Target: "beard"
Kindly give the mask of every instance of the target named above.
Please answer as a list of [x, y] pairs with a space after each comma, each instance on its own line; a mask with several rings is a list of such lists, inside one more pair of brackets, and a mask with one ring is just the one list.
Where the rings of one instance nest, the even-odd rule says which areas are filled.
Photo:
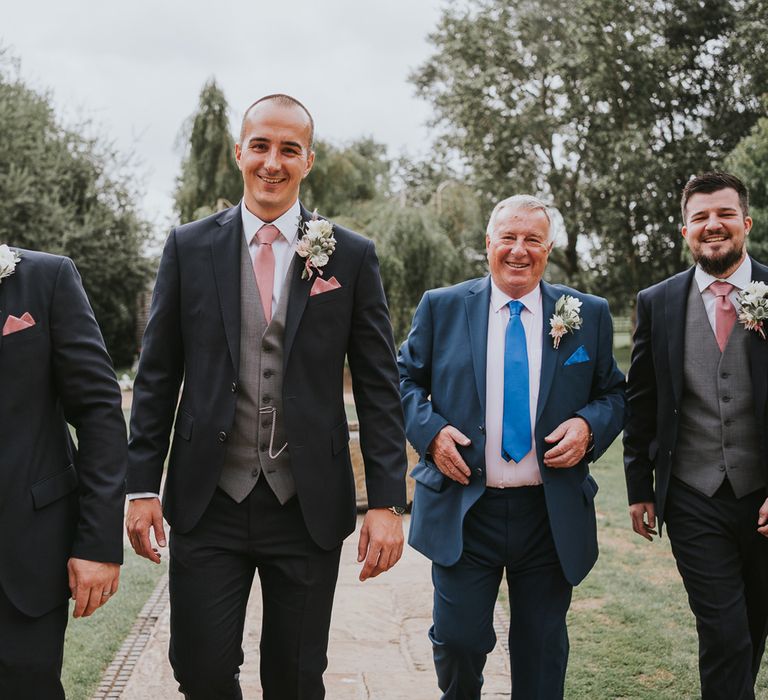
[[695, 262], [707, 273], [715, 277], [720, 277], [742, 259], [744, 250], [743, 244], [741, 247], [732, 249], [717, 257], [707, 257], [702, 255], [694, 256]]

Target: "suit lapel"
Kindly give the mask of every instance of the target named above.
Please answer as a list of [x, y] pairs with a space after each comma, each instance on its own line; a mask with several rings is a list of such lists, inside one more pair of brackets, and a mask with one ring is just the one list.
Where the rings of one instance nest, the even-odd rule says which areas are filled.
[[214, 231], [211, 237], [211, 251], [215, 280], [228, 348], [236, 374], [239, 373], [240, 329], [241, 324], [240, 285], [240, 261], [243, 232], [240, 205], [236, 205], [223, 213], [217, 220], [219, 228]]
[[[768, 396], [768, 341], [764, 340], [757, 331], [749, 331], [750, 335], [749, 348], [749, 358], [751, 375], [753, 387], [753, 398], [758, 425], [763, 425], [765, 416], [766, 400]], [[752, 259], [752, 271], [751, 280], [768, 283], [768, 268]]]
[[558, 296], [557, 291], [551, 286], [542, 280], [540, 284], [543, 316], [542, 335], [542, 350], [539, 393], [537, 403], [536, 425], [542, 414], [552, 387], [559, 354], [547, 332], [549, 321], [553, 314]]
[[[288, 281], [288, 303], [284, 336], [284, 367], [286, 367], [292, 346], [310, 294], [311, 289], [316, 273], [311, 274], [308, 279], [302, 279], [302, 274], [304, 267], [304, 260], [295, 253], [295, 258], [291, 277]], [[310, 213], [300, 203], [302, 224], [311, 218]]]
[[667, 335], [667, 349], [670, 372], [670, 377], [676, 404], [679, 405], [682, 396], [683, 380], [684, 344], [687, 303], [690, 285], [694, 283], [694, 274], [695, 268], [690, 268], [687, 272], [675, 276], [668, 280], [665, 286], [664, 310], [665, 316], [665, 327]]
[[465, 305], [467, 316], [470, 340], [470, 345], [477, 391], [483, 415], [486, 407], [486, 379], [488, 323], [491, 287], [489, 275], [476, 283], [465, 298]]

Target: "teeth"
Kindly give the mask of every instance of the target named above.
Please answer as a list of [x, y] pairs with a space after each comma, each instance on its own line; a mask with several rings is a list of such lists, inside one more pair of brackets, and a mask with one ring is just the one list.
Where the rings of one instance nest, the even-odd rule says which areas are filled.
[[277, 184], [282, 181], [281, 179], [277, 178], [270, 178], [262, 176], [261, 179], [269, 184]]

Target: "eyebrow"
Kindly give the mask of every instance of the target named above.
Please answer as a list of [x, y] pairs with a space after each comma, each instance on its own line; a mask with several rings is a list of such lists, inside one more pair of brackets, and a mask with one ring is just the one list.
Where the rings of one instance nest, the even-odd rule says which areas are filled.
[[[715, 207], [716, 212], [736, 212], [740, 211], [735, 207], [727, 206]], [[701, 209], [703, 210], [698, 210], [691, 213], [689, 217], [693, 217], [701, 214], [705, 214], [710, 210], [706, 209]]]
[[[256, 143], [270, 143], [269, 139], [265, 137], [260, 137], [256, 136], [249, 139], [248, 144], [250, 145]], [[304, 146], [301, 143], [292, 141], [284, 141], [279, 143], [284, 146], [290, 146], [298, 148], [303, 150]]]

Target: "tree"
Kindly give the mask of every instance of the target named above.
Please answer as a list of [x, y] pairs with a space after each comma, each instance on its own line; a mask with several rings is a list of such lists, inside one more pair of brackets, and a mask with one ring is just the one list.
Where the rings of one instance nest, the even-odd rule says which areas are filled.
[[680, 269], [684, 262], [677, 215], [679, 193], [690, 175], [719, 163], [764, 111], [758, 97], [766, 90], [767, 20], [766, 4], [756, 0], [636, 0], [631, 3], [606, 3], [599, 0], [469, 0], [464, 6], [447, 7], [431, 39], [436, 52], [411, 76], [418, 92], [435, 107], [435, 125], [443, 129], [443, 145], [460, 155], [469, 179], [481, 192], [487, 205], [514, 192], [530, 192], [552, 202], [563, 215], [568, 241], [558, 260], [569, 279], [607, 295], [617, 307], [624, 307], [637, 289]]
[[130, 163], [101, 138], [83, 136], [90, 127], [81, 124], [77, 129], [64, 127], [56, 117], [49, 96], [30, 89], [16, 75], [12, 65], [0, 57], [0, 240], [14, 246], [67, 255], [76, 262], [114, 363], [118, 365], [130, 364], [136, 353], [136, 327], [137, 299], [149, 277], [149, 266], [142, 252], [152, 235], [149, 224], [138, 214], [135, 204], [137, 194], [130, 184], [136, 180]]
[[206, 82], [201, 91], [197, 110], [187, 121], [180, 134], [180, 139], [186, 146], [174, 198], [177, 212], [182, 223], [201, 218], [216, 211], [220, 200], [235, 202], [241, 197], [243, 185], [241, 175], [234, 158], [234, 140], [230, 129], [228, 104], [224, 94], [212, 77]]
[[462, 259], [457, 249], [433, 219], [426, 207], [404, 206], [393, 200], [380, 204], [375, 215], [366, 226], [376, 243], [382, 278], [391, 316], [395, 338], [399, 343], [406, 338], [417, 303], [426, 289], [448, 285], [463, 279]]
[[370, 138], [361, 138], [339, 148], [325, 141], [317, 140], [314, 146], [316, 156], [313, 168], [302, 185], [302, 201], [313, 209], [317, 208], [320, 214], [334, 219], [339, 216], [352, 217], [361, 205], [386, 196], [389, 189], [390, 164], [386, 157], [386, 147]]
[[750, 215], [753, 220], [753, 226], [748, 239], [748, 248], [750, 253], [760, 260], [768, 260], [768, 117], [760, 119], [747, 136], [742, 139], [726, 160], [725, 168], [738, 176], [745, 182], [750, 194]]

